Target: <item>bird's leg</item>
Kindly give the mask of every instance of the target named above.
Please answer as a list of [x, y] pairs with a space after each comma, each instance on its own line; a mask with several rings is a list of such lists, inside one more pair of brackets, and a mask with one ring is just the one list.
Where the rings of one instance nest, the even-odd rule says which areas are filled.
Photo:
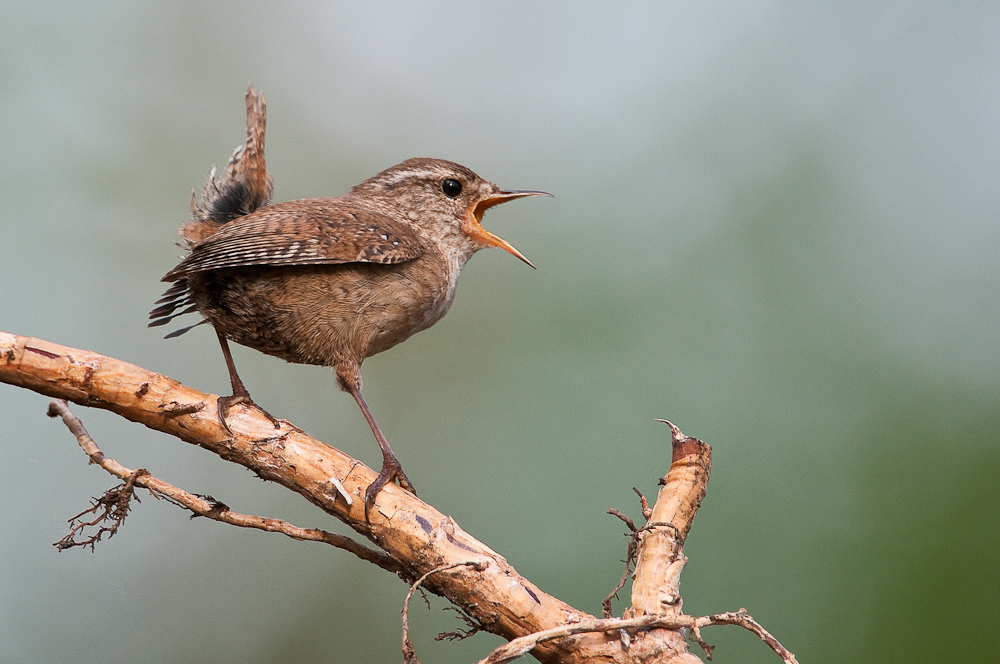
[[415, 488], [405, 475], [400, 463], [392, 451], [387, 440], [379, 428], [358, 387], [351, 385], [348, 390], [352, 395], [362, 410], [383, 454], [383, 465], [378, 475], [365, 491], [365, 513], [366, 521], [369, 521], [368, 515], [378, 493], [384, 486], [393, 480], [397, 480], [400, 486], [416, 496]]
[[226, 416], [231, 406], [240, 403], [244, 403], [255, 407], [263, 413], [274, 425], [276, 429], [280, 427], [280, 423], [277, 419], [254, 402], [237, 373], [226, 337], [220, 331], [216, 330], [224, 357], [230, 376], [233, 392], [232, 396], [219, 397], [217, 401], [218, 416], [223, 426], [228, 433], [233, 433], [226, 421]]

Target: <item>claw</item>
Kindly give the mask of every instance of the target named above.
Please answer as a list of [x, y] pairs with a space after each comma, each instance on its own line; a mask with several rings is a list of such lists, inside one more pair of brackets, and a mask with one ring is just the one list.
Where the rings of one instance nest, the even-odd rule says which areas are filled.
[[227, 422], [226, 417], [231, 406], [242, 403], [255, 408], [268, 418], [272, 423], [276, 429], [280, 429], [281, 424], [279, 420], [255, 403], [251, 398], [248, 392], [244, 394], [235, 394], [231, 396], [218, 397], [217, 402], [217, 410], [220, 422], [229, 435], [234, 435]]
[[398, 481], [400, 487], [416, 496], [416, 490], [405, 474], [398, 460], [393, 456], [384, 456], [382, 470], [372, 483], [366, 488], [364, 504], [366, 522], [370, 523], [369, 513], [374, 504], [377, 495], [389, 482]]

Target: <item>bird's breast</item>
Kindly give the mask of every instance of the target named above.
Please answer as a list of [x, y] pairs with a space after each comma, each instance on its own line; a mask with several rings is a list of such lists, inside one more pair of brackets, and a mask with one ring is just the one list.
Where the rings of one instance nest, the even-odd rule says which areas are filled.
[[372, 332], [365, 358], [388, 349], [415, 334], [430, 327], [444, 317], [452, 305], [463, 263], [449, 260], [447, 256], [431, 252], [412, 262], [396, 266], [387, 266], [388, 298], [374, 298], [359, 312], [358, 323]]

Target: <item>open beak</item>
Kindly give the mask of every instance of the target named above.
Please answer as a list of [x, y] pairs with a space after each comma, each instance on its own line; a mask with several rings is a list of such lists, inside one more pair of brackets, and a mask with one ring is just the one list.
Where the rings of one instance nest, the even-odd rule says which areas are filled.
[[521, 198], [535, 196], [552, 196], [546, 192], [527, 190], [498, 190], [480, 200], [463, 222], [462, 227], [463, 232], [474, 240], [487, 246], [500, 247], [533, 268], [535, 267], [528, 259], [509, 243], [496, 235], [484, 229], [481, 224], [483, 215], [487, 209], [505, 202]]

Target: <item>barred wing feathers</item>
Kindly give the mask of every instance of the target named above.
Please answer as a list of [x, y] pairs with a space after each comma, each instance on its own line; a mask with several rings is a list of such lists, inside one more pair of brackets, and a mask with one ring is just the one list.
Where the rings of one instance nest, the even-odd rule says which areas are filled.
[[358, 262], [389, 264], [405, 262], [420, 256], [426, 250], [422, 239], [405, 224], [381, 213], [348, 204], [341, 199], [312, 199], [275, 204], [225, 224], [220, 230], [194, 246], [190, 254], [163, 277], [162, 281], [177, 281], [195, 272], [233, 267], [332, 264]]

